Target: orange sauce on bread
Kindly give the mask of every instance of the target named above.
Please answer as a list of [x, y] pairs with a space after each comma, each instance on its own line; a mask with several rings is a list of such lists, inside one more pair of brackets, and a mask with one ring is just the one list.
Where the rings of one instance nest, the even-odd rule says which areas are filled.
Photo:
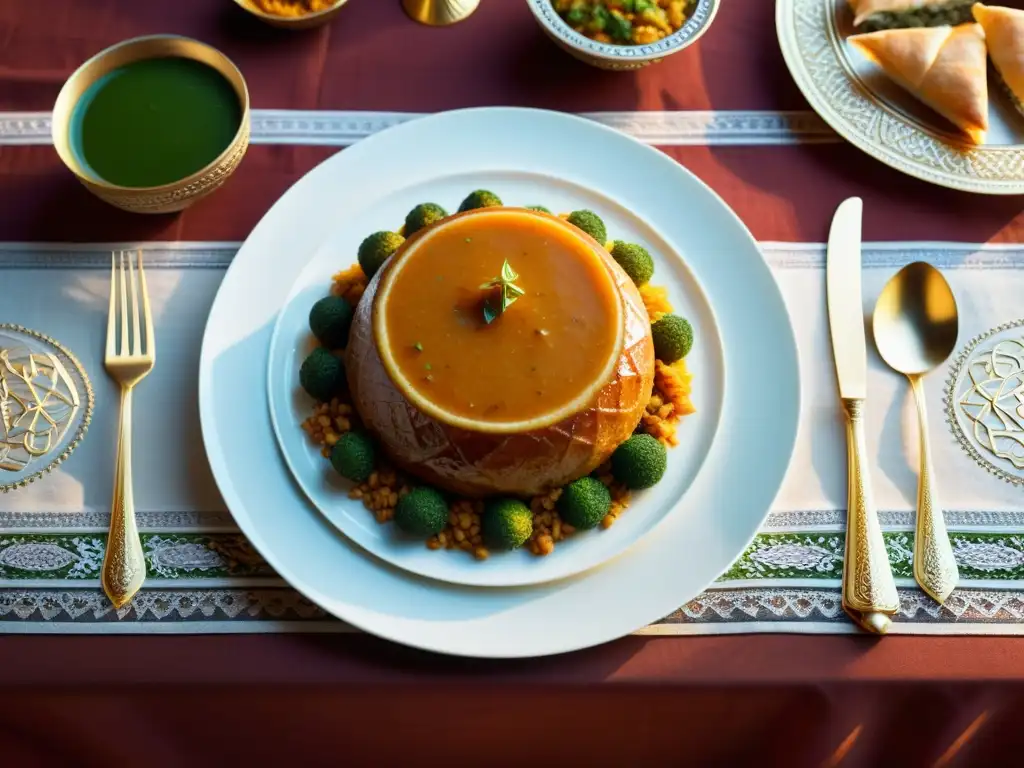
[[[449, 220], [410, 240], [380, 285], [386, 299], [381, 306], [387, 346], [399, 389], [410, 390], [442, 411], [462, 419], [494, 424], [516, 423], [537, 419], [579, 403], [581, 409], [592, 394], [610, 379], [622, 344], [621, 298], [597, 244], [560, 219], [519, 209], [486, 209]], [[489, 324], [483, 310], [484, 299], [496, 300], [499, 294], [480, 287], [500, 274], [505, 260], [519, 274], [515, 282], [525, 293]]]

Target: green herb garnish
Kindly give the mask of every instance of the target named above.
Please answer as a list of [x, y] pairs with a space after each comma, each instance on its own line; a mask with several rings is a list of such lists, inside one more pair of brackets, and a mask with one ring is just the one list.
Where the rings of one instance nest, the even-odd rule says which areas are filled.
[[575, 26], [581, 26], [587, 21], [588, 15], [587, 11], [584, 8], [579, 7], [570, 9], [566, 16], [566, 19], [569, 24]]
[[615, 13], [611, 13], [606, 24], [607, 30], [611, 37], [617, 41], [627, 41], [631, 40], [632, 28], [630, 21]]
[[525, 291], [513, 283], [520, 277], [505, 259], [499, 276], [481, 285], [479, 289], [489, 291], [496, 290], [500, 291], [500, 302], [499, 307], [495, 308], [490, 300], [485, 301], [483, 311], [485, 322], [489, 324], [508, 309], [518, 298], [524, 295]]
[[603, 6], [596, 6], [592, 11], [589, 27], [590, 31], [596, 33], [604, 31], [611, 15], [607, 8]]
[[416, 351], [418, 352], [422, 352], [423, 350], [423, 346], [421, 342], [417, 341], [413, 346]]

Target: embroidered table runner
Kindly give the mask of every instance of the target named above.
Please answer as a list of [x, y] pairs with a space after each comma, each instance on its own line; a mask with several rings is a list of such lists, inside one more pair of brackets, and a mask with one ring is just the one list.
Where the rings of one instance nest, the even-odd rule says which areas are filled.
[[[117, 393], [102, 371], [101, 358], [108, 295], [110, 250], [138, 244], [72, 245], [0, 244], [0, 286], [7, 287], [0, 322], [14, 321], [56, 338], [76, 354], [93, 381], [97, 404], [88, 435], [69, 460], [40, 481], [0, 497], [0, 632], [205, 632], [346, 631], [344, 627], [286, 586], [236, 530], [213, 485], [200, 437], [196, 387], [200, 341], [208, 309], [238, 243], [145, 243], [149, 282], [161, 344], [161, 364], [137, 393], [135, 466], [137, 503], [149, 573], [147, 584], [129, 607], [115, 612], [99, 587], [112, 478]], [[894, 632], [927, 633], [1020, 633], [1024, 609], [1024, 326], [1016, 290], [1024, 264], [1024, 247], [930, 243], [868, 243], [864, 250], [865, 311], [869, 312], [884, 282], [905, 262], [924, 259], [945, 271], [962, 308], [958, 348], [949, 362], [927, 380], [937, 476], [963, 583], [942, 609], [914, 586], [911, 565], [917, 434], [907, 381], [887, 370], [872, 350], [869, 354], [868, 442], [875, 493], [902, 602]], [[739, 560], [705, 593], [642, 633], [854, 632], [841, 610], [839, 591], [845, 528], [845, 437], [836, 393], [824, 299], [824, 249], [818, 244], [762, 243], [763, 251], [784, 293], [798, 339], [803, 401], [798, 441], [786, 481], [760, 534]]]

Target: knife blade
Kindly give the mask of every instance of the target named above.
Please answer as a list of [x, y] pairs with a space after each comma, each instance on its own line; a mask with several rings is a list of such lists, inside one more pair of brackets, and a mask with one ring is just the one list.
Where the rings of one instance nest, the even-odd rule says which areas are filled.
[[866, 630], [883, 635], [891, 625], [890, 616], [898, 610], [899, 600], [875, 508], [868, 468], [864, 407], [867, 390], [867, 363], [861, 276], [861, 228], [863, 205], [860, 198], [849, 198], [838, 207], [830, 229], [826, 261], [826, 287], [830, 330], [840, 394], [846, 418], [848, 486], [847, 503], [847, 520], [843, 577], [842, 605], [845, 611]]
[[826, 275], [826, 286], [828, 313], [832, 344], [840, 394], [843, 399], [852, 398], [862, 399], [866, 397], [867, 360], [861, 280], [861, 232], [863, 204], [861, 198], [846, 199], [836, 210], [830, 229], [827, 248]]

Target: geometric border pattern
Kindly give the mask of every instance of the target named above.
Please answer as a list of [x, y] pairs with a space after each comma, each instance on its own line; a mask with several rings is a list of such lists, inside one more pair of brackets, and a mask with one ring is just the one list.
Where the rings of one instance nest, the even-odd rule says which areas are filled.
[[988, 339], [1006, 331], [1024, 326], [1024, 318], [998, 326], [977, 336], [964, 346], [951, 367], [947, 380], [944, 401], [947, 422], [955, 438], [965, 453], [977, 463], [982, 469], [1012, 485], [1019, 486], [1024, 485], [1024, 476], [1011, 473], [993, 463], [990, 457], [981, 454], [974, 443], [965, 433], [956, 414], [957, 395], [956, 391], [964, 368], [976, 348]]
[[37, 471], [14, 482], [6, 483], [0, 482], [0, 493], [4, 493], [27, 486], [55, 469], [68, 458], [84, 438], [90, 425], [95, 405], [95, 393], [90, 379], [84, 367], [70, 351], [58, 342], [46, 335], [19, 325], [0, 322], [0, 331], [7, 330], [31, 337], [51, 347], [69, 363], [74, 371], [80, 378], [85, 388], [84, 414], [75, 434], [58, 456], [50, 457], [46, 465]]
[[[688, 111], [598, 112], [582, 113], [583, 117], [616, 129], [648, 144], [659, 146], [749, 145], [754, 146], [806, 143], [836, 143], [841, 140], [815, 113], [808, 111], [761, 111], [739, 110], [707, 111]], [[422, 116], [423, 113], [390, 112], [256, 109], [251, 112], [251, 144], [260, 144], [346, 147], [376, 133]], [[52, 145], [50, 112], [0, 112], [0, 146]]]

